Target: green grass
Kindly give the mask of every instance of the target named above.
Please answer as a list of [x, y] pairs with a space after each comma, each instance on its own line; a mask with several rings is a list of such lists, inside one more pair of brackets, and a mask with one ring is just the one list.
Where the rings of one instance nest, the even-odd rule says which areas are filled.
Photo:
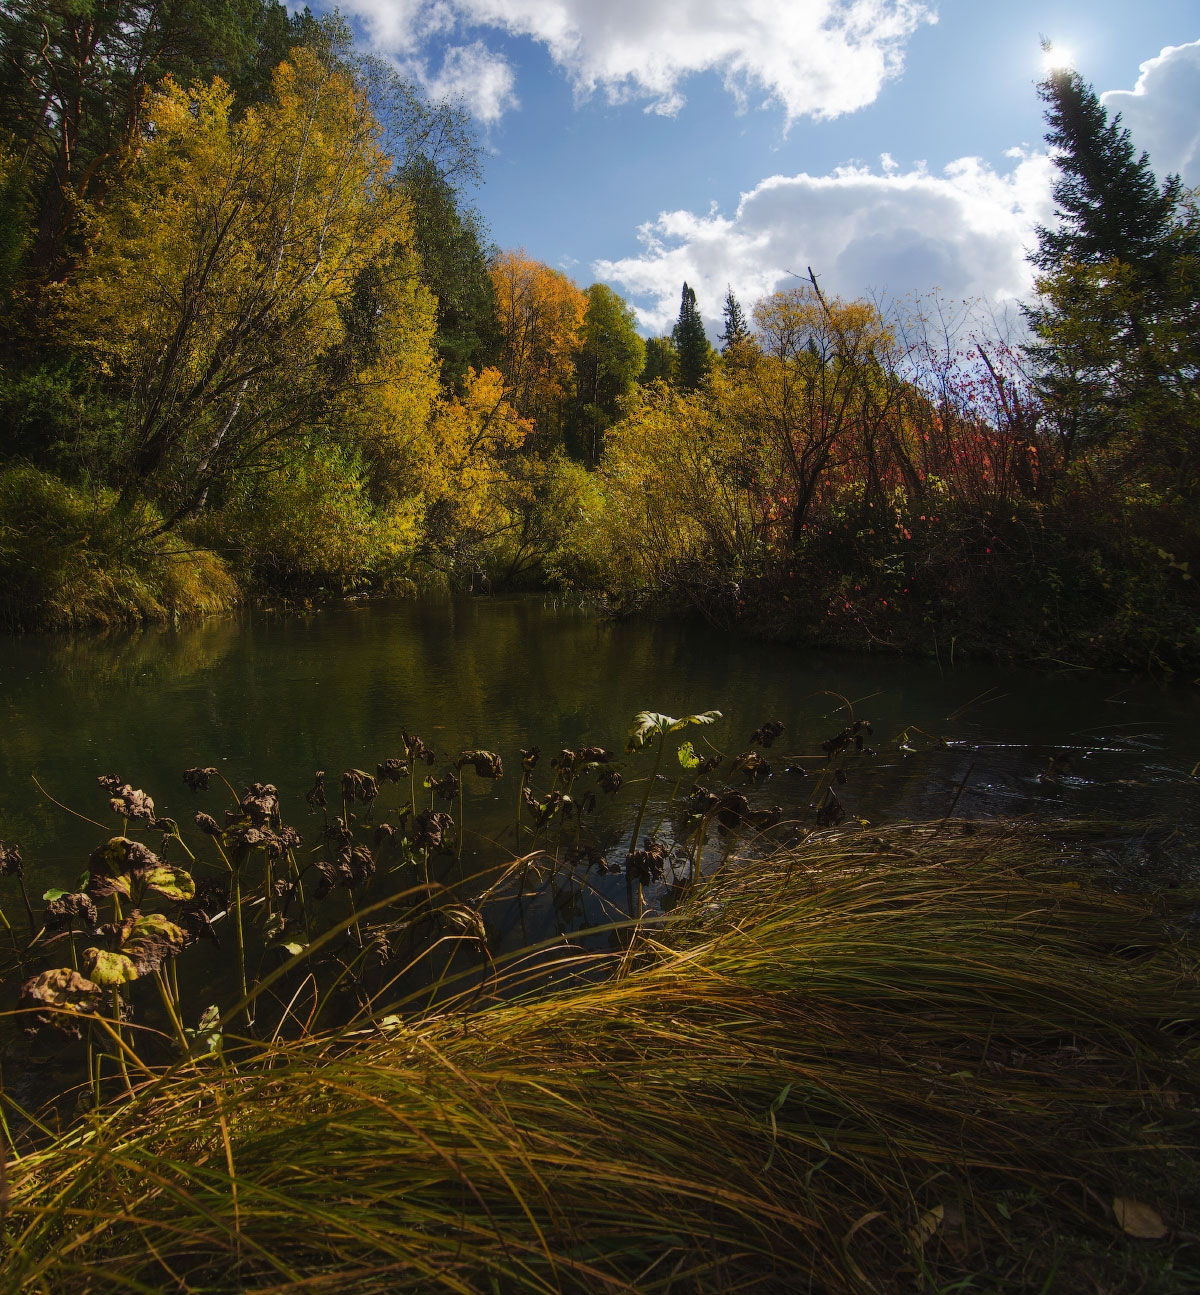
[[[824, 834], [799, 849], [728, 869], [663, 921], [642, 925], [631, 947], [600, 958], [611, 974], [598, 983], [522, 991], [530, 968], [517, 962], [481, 995], [385, 1024], [178, 1067], [54, 1139], [29, 1139], [8, 1156], [2, 1289], [55, 1292], [283, 1290], [369, 1292], [1064, 1291], [1188, 1291], [1197, 1287], [1196, 1028], [1200, 997], [1196, 960], [1149, 908], [1091, 887], [1058, 841], [1029, 830], [990, 824], [966, 836], [956, 825]], [[1114, 1196], [1135, 1196], [1161, 1213], [1171, 1233], [1159, 1242], [1123, 1236], [1110, 1209]], [[565, 948], [556, 956], [559, 973], [595, 969]]]

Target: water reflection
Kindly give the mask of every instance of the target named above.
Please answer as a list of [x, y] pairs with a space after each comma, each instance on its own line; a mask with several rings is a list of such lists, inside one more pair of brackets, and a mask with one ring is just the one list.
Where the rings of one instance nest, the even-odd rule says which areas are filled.
[[[843, 697], [873, 723], [875, 755], [838, 792], [849, 813], [871, 820], [1004, 813], [1193, 819], [1196, 784], [1187, 777], [1199, 754], [1196, 690], [1079, 671], [1040, 673], [969, 663], [943, 672], [936, 663], [867, 655], [837, 655], [751, 642], [695, 625], [610, 623], [539, 598], [357, 605], [303, 617], [250, 616], [189, 627], [82, 638], [31, 637], [0, 642], [0, 837], [22, 842], [34, 889], [74, 881], [99, 832], [38, 795], [32, 776], [56, 799], [90, 817], [109, 821], [95, 777], [111, 771], [154, 794], [160, 812], [188, 823], [200, 803], [181, 785], [182, 768], [215, 764], [236, 787], [255, 780], [276, 782], [291, 818], [305, 831], [303, 796], [315, 769], [367, 768], [402, 751], [402, 729], [421, 734], [439, 752], [438, 770], [463, 747], [498, 749], [511, 772], [499, 784], [467, 779], [468, 867], [486, 862], [490, 840], [511, 851], [519, 748], [539, 744], [546, 753], [590, 743], [620, 750], [631, 716], [646, 708], [677, 714], [718, 707], [725, 718], [701, 737], [728, 756], [744, 750], [750, 732], [769, 718], [784, 721], [786, 733], [768, 754], [775, 774], [745, 788], [756, 808], [779, 803], [789, 818], [806, 805], [814, 781], [780, 772], [787, 764], [820, 755], [821, 743], [847, 721]], [[603, 811], [601, 829], [612, 842], [629, 828], [638, 798], [626, 791]], [[655, 824], [680, 769], [669, 765], [670, 774], [655, 791], [646, 824]], [[650, 762], [642, 755], [627, 765], [629, 776], [643, 776]]]

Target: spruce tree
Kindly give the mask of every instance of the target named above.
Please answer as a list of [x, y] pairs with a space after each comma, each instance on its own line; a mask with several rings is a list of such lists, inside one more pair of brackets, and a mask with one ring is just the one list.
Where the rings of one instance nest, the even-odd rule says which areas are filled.
[[1039, 271], [1039, 301], [1024, 311], [1035, 340], [1026, 349], [1036, 368], [1047, 413], [1059, 428], [1066, 459], [1090, 445], [1109, 444], [1121, 447], [1108, 461], [1113, 470], [1148, 475], [1165, 470], [1159, 480], [1186, 493], [1195, 493], [1195, 466], [1200, 456], [1200, 402], [1195, 395], [1195, 375], [1200, 369], [1200, 220], [1178, 177], [1170, 176], [1160, 185], [1144, 152], [1138, 155], [1118, 115], [1111, 120], [1094, 92], [1074, 70], [1057, 70], [1039, 84], [1059, 174], [1053, 189], [1058, 228], [1038, 228], [1039, 246], [1030, 258]]
[[728, 284], [723, 310], [724, 328], [719, 340], [723, 343], [721, 353], [726, 353], [733, 347], [749, 340], [750, 334], [741, 306]]
[[701, 383], [711, 367], [711, 347], [707, 339], [702, 318], [696, 304], [695, 291], [684, 281], [678, 320], [671, 334], [678, 360], [678, 384], [686, 391], [695, 390]]
[[1055, 151], [1059, 175], [1052, 189], [1061, 228], [1038, 227], [1039, 247], [1031, 259], [1042, 272], [1053, 272], [1068, 260], [1081, 264], [1099, 264], [1114, 258], [1137, 269], [1147, 269], [1157, 257], [1169, 235], [1183, 191], [1179, 176], [1169, 176], [1160, 188], [1146, 152], [1136, 155], [1129, 130], [1122, 126], [1119, 113], [1111, 122], [1093, 89], [1073, 70], [1057, 69], [1038, 84], [1039, 97], [1046, 103], [1047, 141]]

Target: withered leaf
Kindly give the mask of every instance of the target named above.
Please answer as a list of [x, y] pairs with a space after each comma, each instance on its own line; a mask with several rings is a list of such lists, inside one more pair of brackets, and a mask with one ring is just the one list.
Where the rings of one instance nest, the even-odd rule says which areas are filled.
[[192, 792], [209, 790], [210, 778], [217, 776], [218, 770], [214, 767], [194, 767], [183, 770], [183, 780]]
[[1114, 1215], [1118, 1224], [1126, 1234], [1139, 1239], [1154, 1240], [1160, 1239], [1168, 1235], [1169, 1230], [1162, 1218], [1152, 1207], [1134, 1199], [1119, 1196], [1114, 1198], [1112, 1205]]

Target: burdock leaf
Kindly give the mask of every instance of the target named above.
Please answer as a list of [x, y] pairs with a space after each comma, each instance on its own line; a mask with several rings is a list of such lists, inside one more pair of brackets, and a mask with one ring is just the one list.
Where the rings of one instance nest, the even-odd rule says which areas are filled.
[[88, 975], [95, 984], [104, 988], [110, 988], [136, 980], [139, 974], [131, 958], [122, 953], [95, 947], [83, 949], [82, 960]]
[[99, 985], [109, 987], [133, 981], [159, 968], [166, 959], [179, 953], [183, 947], [185, 937], [180, 927], [160, 914], [142, 914], [134, 911], [116, 928], [104, 928], [118, 944], [115, 949], [88, 948], [83, 951], [84, 964], [89, 976]]
[[179, 926], [160, 913], [137, 914], [131, 931], [122, 944], [121, 951], [132, 959], [140, 975], [144, 975], [159, 968], [166, 959], [176, 955], [182, 950], [185, 940], [184, 932]]
[[49, 1007], [80, 1014], [94, 1012], [100, 1003], [101, 987], [72, 969], [62, 968], [45, 971], [25, 982], [21, 991], [21, 1002], [28, 1006]]
[[139, 874], [138, 879], [144, 893], [153, 893], [172, 901], [185, 902], [194, 898], [196, 891], [195, 883], [191, 875], [184, 869], [164, 864], [147, 870]]
[[1161, 1216], [1151, 1207], [1141, 1202], [1129, 1198], [1115, 1197], [1112, 1208], [1117, 1222], [1126, 1234], [1139, 1239], [1156, 1240], [1165, 1237], [1169, 1231]]
[[632, 751], [643, 748], [654, 736], [677, 732], [691, 725], [709, 725], [721, 717], [721, 712], [714, 710], [676, 718], [660, 713], [647, 711], [641, 712], [634, 717], [633, 725], [627, 737], [626, 749]]

